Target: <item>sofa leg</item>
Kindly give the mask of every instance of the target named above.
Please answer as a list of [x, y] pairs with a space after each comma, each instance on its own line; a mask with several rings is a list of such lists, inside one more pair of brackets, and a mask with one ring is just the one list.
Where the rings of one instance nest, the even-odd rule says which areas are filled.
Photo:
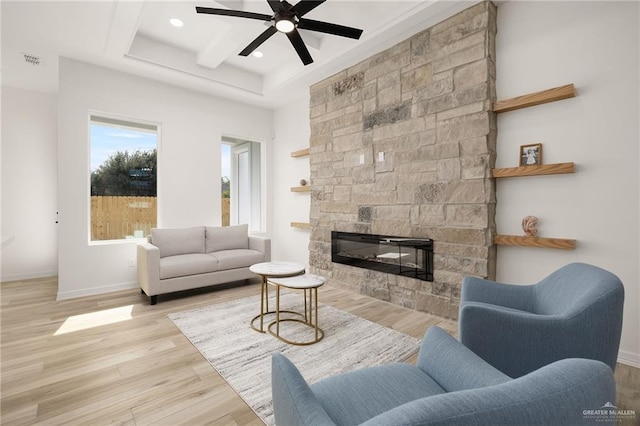
[[157, 301], [157, 295], [152, 295], [154, 296], [150, 296], [150, 304], [152, 305], [156, 305]]

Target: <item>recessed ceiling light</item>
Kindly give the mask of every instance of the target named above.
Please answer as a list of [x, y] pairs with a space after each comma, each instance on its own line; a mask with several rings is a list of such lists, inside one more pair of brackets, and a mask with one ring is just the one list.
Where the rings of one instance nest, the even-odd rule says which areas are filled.
[[183, 21], [177, 18], [171, 18], [169, 21], [172, 26], [177, 27], [183, 27], [184, 24]]
[[260, 51], [254, 51], [252, 54], [253, 56], [259, 58], [261, 58], [265, 55]]

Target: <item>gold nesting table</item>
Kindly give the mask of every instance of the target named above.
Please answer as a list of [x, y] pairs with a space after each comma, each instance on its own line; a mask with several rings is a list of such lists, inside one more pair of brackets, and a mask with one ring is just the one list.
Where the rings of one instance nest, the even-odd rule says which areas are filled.
[[[260, 314], [254, 317], [250, 324], [253, 329], [264, 334], [264, 316], [268, 314], [272, 314], [276, 311], [269, 311], [268, 279], [273, 278], [278, 278], [295, 276], [305, 273], [305, 265], [296, 262], [278, 261], [264, 262], [256, 264], [250, 266], [250, 271], [261, 277], [261, 299]], [[254, 322], [259, 318], [260, 320], [260, 328], [254, 327]], [[289, 312], [295, 314], [297, 312]]]
[[[308, 345], [319, 342], [324, 336], [324, 332], [318, 325], [318, 305], [317, 290], [326, 282], [323, 277], [305, 273], [305, 265], [293, 262], [274, 261], [255, 264], [250, 267], [251, 272], [261, 276], [261, 300], [260, 313], [252, 319], [250, 325], [256, 331], [265, 333], [264, 324], [264, 316], [270, 314], [275, 314], [275, 320], [267, 325], [267, 331], [277, 338], [286, 343], [299, 346]], [[291, 321], [301, 323], [312, 328], [314, 332], [314, 338], [308, 341], [300, 342], [290, 340], [280, 335], [280, 324], [287, 321]], [[280, 293], [281, 287], [297, 290], [303, 290], [304, 313], [280, 309]], [[269, 311], [269, 294], [268, 285], [274, 286], [276, 291], [276, 306], [274, 311]], [[293, 314], [302, 318], [280, 318], [281, 313]], [[259, 319], [260, 321], [259, 329], [253, 324]]]
[[[319, 276], [310, 274], [306, 274], [296, 276], [280, 278], [272, 278], [268, 281], [276, 287], [276, 319], [268, 325], [268, 331], [273, 335], [286, 343], [293, 345], [301, 346], [313, 344], [319, 342], [324, 336], [324, 332], [318, 325], [318, 298], [317, 294], [318, 288], [324, 284], [325, 279]], [[290, 318], [280, 319], [280, 291], [281, 287], [298, 290], [303, 290], [304, 294], [304, 315], [297, 313], [305, 319]], [[314, 330], [314, 338], [305, 342], [293, 341], [286, 338], [280, 335], [280, 324], [287, 321], [292, 322], [298, 322], [310, 327]], [[275, 334], [272, 329], [275, 325]]]

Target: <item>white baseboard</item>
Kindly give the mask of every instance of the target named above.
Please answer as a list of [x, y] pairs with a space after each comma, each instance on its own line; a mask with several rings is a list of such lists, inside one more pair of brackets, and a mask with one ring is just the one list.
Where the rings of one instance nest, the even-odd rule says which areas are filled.
[[81, 297], [97, 295], [119, 291], [134, 289], [139, 287], [138, 282], [130, 282], [126, 283], [123, 283], [99, 287], [88, 288], [86, 289], [62, 292], [58, 292], [56, 300], [63, 300], [76, 298]]
[[640, 368], [640, 354], [628, 351], [620, 350], [618, 354], [618, 359], [616, 360], [620, 363], [631, 366], [636, 368]]
[[17, 274], [13, 274], [3, 275], [0, 278], [0, 282], [18, 281], [25, 280], [55, 277], [59, 274], [57, 270], [52, 270], [48, 271], [40, 271]]

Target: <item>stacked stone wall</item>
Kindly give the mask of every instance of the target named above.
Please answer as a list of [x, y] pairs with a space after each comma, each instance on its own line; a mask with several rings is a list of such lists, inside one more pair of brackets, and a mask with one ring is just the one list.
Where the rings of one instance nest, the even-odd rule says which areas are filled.
[[[495, 230], [495, 186], [490, 172], [495, 160], [496, 120], [491, 108], [495, 95], [495, 55], [496, 7], [490, 2], [482, 2], [356, 65], [312, 86], [310, 90], [311, 235], [309, 248], [311, 271], [326, 276], [331, 285], [356, 291], [403, 306], [452, 318], [457, 317], [462, 276], [467, 275], [495, 278], [495, 249], [491, 241]], [[434, 283], [331, 263], [331, 230], [409, 237], [433, 238], [434, 242]]]

